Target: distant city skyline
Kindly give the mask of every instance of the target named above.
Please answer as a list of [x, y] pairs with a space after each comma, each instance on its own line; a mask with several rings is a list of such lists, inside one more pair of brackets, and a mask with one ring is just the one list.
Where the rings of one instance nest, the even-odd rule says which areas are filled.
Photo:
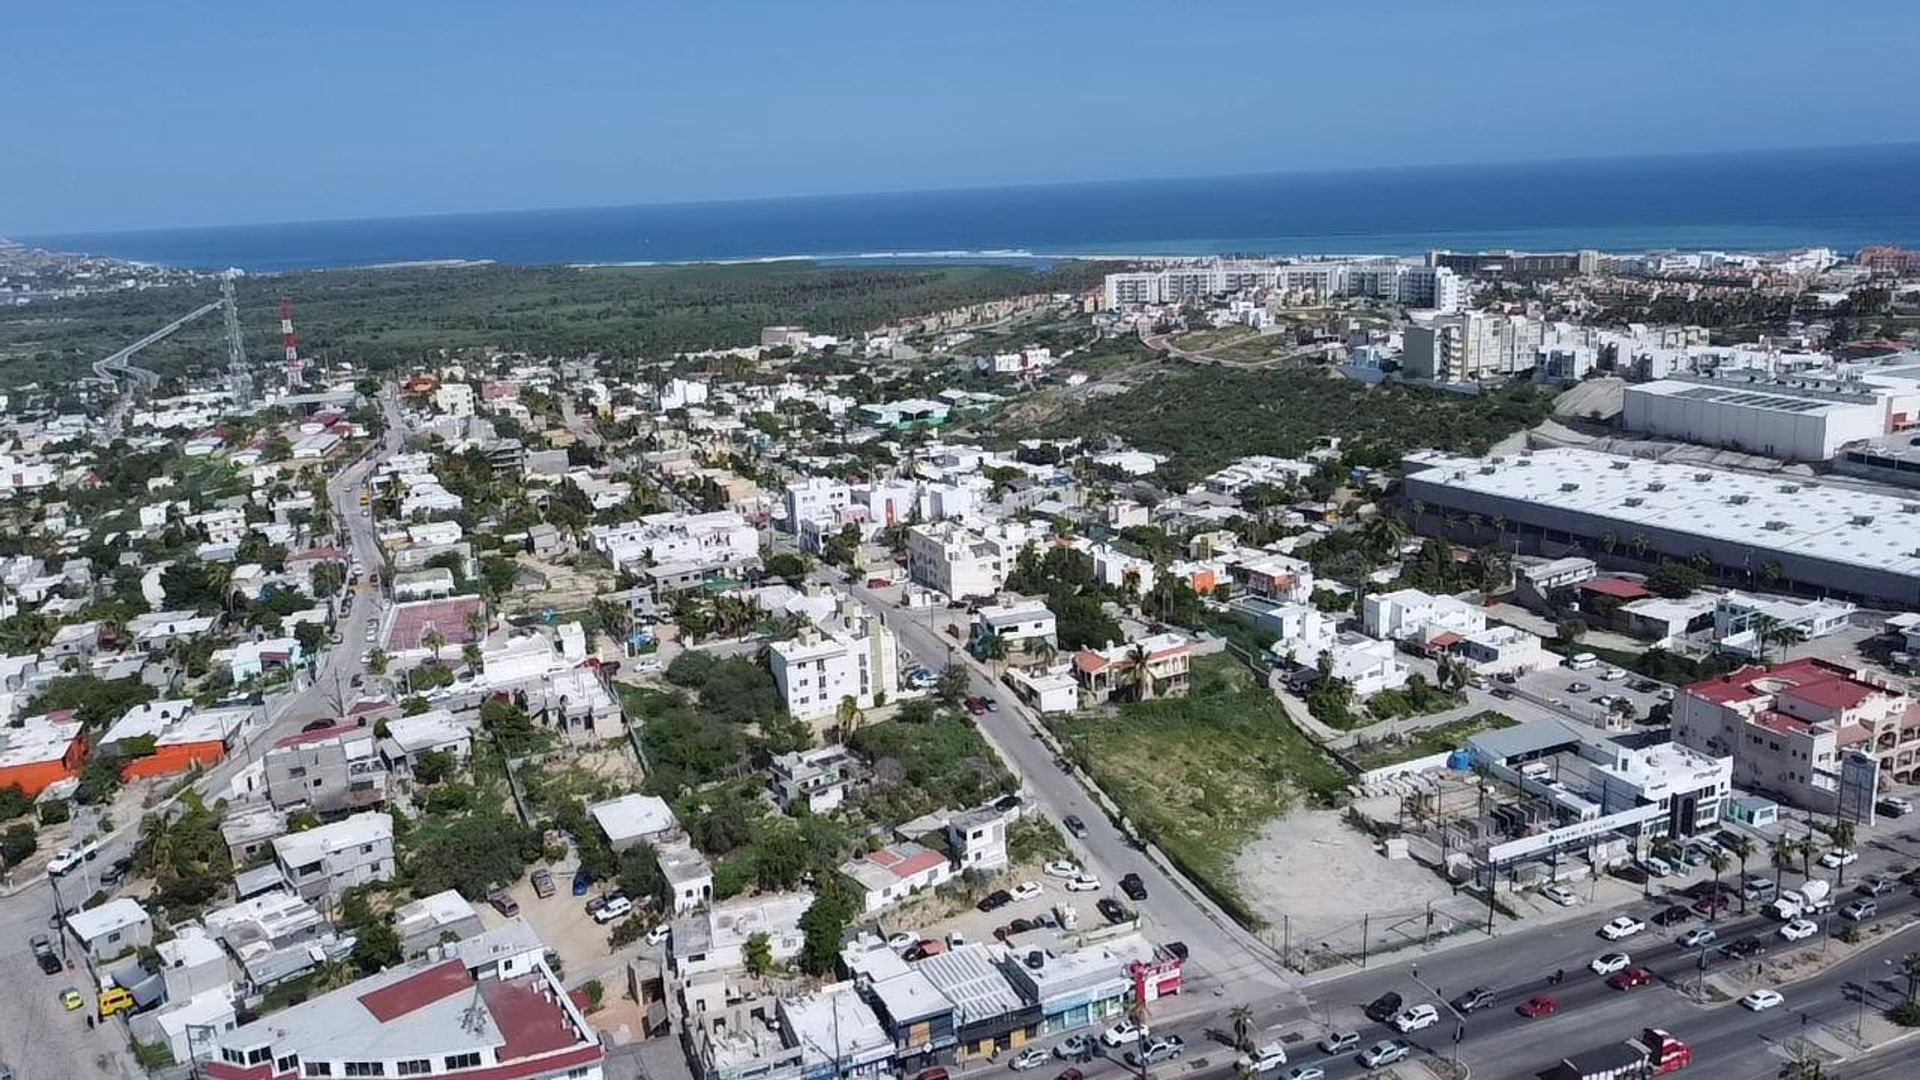
[[969, 5], [965, 11], [844, 3], [798, 6], [746, 3], [697, 10], [433, 3], [194, 15], [129, 3], [38, 5], [10, 13], [0, 87], [9, 103], [9, 168], [0, 172], [1, 236], [1314, 171], [1913, 142], [1914, 95], [1897, 64], [1854, 64], [1838, 78], [1831, 60], [1868, 42], [1908, 40], [1920, 32], [1920, 8], [1878, 0], [1832, 8], [1792, 4], [1542, 4], [1481, 0], [1445, 6], [1387, 2], [1348, 12], [1235, 2], [1176, 12], [1148, 4]]

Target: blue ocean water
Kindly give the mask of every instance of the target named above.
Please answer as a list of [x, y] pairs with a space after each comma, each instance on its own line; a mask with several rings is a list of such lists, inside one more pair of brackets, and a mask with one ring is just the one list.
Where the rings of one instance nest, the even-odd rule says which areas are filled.
[[793, 257], [890, 261], [1043, 259], [1074, 255], [1371, 253], [1407, 254], [1434, 248], [1637, 251], [1664, 248], [1758, 251], [1817, 245], [1848, 249], [1875, 243], [1920, 244], [1920, 143], [1871, 147], [1467, 166], [1448, 166], [454, 215], [20, 238], [56, 250], [89, 252], [166, 265], [270, 271], [450, 259], [492, 260], [518, 264], [714, 261]]

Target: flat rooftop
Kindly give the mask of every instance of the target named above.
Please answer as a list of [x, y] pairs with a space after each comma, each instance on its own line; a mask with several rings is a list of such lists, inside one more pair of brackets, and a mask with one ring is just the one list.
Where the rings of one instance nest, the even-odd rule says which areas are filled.
[[1408, 455], [1412, 483], [1526, 503], [1548, 510], [1591, 516], [1766, 551], [1776, 551], [1907, 576], [1920, 576], [1920, 498], [1904, 498], [1791, 478], [1759, 476], [1700, 466], [1655, 462], [1572, 448], [1554, 448], [1519, 456], [1473, 458], [1428, 451]]

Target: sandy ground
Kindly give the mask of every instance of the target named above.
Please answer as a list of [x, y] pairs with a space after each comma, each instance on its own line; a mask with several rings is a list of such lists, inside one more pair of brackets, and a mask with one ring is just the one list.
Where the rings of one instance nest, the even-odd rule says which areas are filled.
[[1364, 930], [1372, 947], [1422, 938], [1429, 902], [1443, 924], [1448, 914], [1464, 919], [1476, 908], [1470, 897], [1455, 896], [1448, 885], [1428, 869], [1410, 860], [1389, 860], [1377, 852], [1373, 840], [1345, 825], [1338, 810], [1299, 811], [1273, 822], [1243, 849], [1235, 865], [1243, 897], [1272, 925], [1266, 936], [1276, 944], [1302, 948], [1326, 943], [1335, 949], [1358, 950]]

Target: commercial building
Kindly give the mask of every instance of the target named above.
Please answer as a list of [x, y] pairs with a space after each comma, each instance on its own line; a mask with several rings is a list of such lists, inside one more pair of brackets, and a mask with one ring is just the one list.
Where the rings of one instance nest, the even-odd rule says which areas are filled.
[[1680, 376], [1625, 387], [1621, 422], [1627, 430], [1796, 461], [1825, 461], [1834, 458], [1843, 445], [1873, 439], [1920, 425], [1920, 391], [1909, 384], [1903, 389], [1851, 380], [1820, 379], [1804, 376], [1772, 377], [1763, 372], [1740, 372], [1711, 378]]
[[[1686, 687], [1675, 701], [1673, 727], [1675, 740], [1688, 747], [1734, 759], [1734, 781], [1743, 788], [1775, 795], [1794, 805], [1833, 814], [1843, 802], [1844, 755], [1854, 750], [1874, 761], [1880, 774], [1904, 784], [1920, 778], [1920, 708], [1900, 689], [1868, 680], [1861, 672], [1819, 660], [1807, 659], [1769, 666], [1752, 666]], [[1871, 806], [1873, 792], [1868, 790], [1865, 802]]]
[[382, 972], [212, 1037], [215, 1050], [202, 1069], [211, 1080], [292, 1080], [309, 1077], [449, 1077], [491, 1080], [602, 1080], [604, 1053], [599, 1041], [543, 959], [544, 945], [519, 922], [461, 944], [454, 958], [421, 960]]
[[1702, 556], [1726, 570], [1764, 576], [1782, 586], [1839, 598], [1871, 600], [1902, 608], [1920, 608], [1920, 501], [1800, 480], [1625, 458], [1582, 449], [1551, 449], [1478, 459], [1431, 451], [1407, 456], [1405, 490], [1422, 532], [1451, 534], [1474, 518], [1505, 523], [1502, 543], [1547, 556], [1578, 553], [1651, 566], [1662, 559], [1691, 560]]

